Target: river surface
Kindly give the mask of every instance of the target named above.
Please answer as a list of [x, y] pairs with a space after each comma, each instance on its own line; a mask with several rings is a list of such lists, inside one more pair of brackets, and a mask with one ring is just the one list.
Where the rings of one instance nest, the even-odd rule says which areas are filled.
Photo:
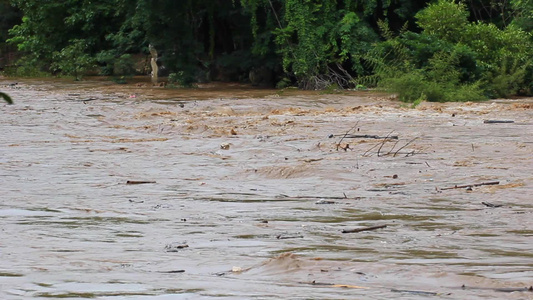
[[[206, 85], [190, 90], [151, 87], [138, 82], [122, 85], [94, 79], [76, 83], [64, 80], [16, 80], [4, 78], [0, 80], [0, 89], [13, 97], [15, 105], [0, 104], [0, 299], [90, 298], [95, 299], [533, 299], [533, 248], [533, 99], [495, 100], [479, 103], [422, 104], [414, 109], [384, 95], [360, 92], [325, 94], [315, 92], [259, 90], [236, 84]], [[342, 232], [374, 226], [362, 232]]]

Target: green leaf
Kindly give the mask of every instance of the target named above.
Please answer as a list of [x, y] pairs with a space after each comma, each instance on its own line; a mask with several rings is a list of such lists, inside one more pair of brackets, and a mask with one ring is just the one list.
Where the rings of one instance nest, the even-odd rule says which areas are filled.
[[2, 92], [0, 92], [0, 97], [1, 97], [9, 104], [13, 104], [13, 102], [12, 98], [8, 95]]

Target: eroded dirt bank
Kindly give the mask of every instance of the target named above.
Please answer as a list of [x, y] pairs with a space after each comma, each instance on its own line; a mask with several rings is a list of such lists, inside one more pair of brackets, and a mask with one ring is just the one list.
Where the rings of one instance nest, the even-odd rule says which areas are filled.
[[[99, 81], [76, 83], [61, 81], [14, 80], [0, 79], [0, 88], [14, 98], [16, 105], [0, 105], [0, 299], [11, 299], [72, 297], [130, 299], [355, 299], [532, 299], [533, 293], [522, 289], [533, 285], [533, 202], [533, 99], [501, 100], [479, 103], [423, 104], [416, 109], [404, 108], [399, 102], [367, 93], [323, 95], [313, 92], [254, 90], [241, 86], [207, 86], [191, 91], [152, 88], [135, 84], [121, 86]], [[388, 227], [347, 234], [341, 231], [383, 225]]]

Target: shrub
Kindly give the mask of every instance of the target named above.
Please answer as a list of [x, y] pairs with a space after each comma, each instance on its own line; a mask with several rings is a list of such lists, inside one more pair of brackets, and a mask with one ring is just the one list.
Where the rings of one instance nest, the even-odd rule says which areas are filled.
[[531, 41], [531, 35], [512, 25], [502, 30], [492, 24], [474, 23], [467, 23], [468, 14], [464, 5], [445, 0], [440, 0], [417, 14], [418, 24], [424, 30], [420, 33], [402, 32], [395, 37], [388, 28], [382, 29], [385, 41], [377, 45], [366, 58], [375, 73], [373, 80], [379, 82], [378, 86], [397, 94], [401, 100], [411, 102], [423, 99], [429, 101], [473, 101], [482, 100], [488, 97], [507, 97], [514, 94], [531, 92], [531, 82], [527, 80], [533, 77], [533, 65]]
[[187, 88], [194, 87], [194, 84], [196, 81], [194, 77], [183, 71], [177, 71], [179, 72], [169, 74], [168, 79], [168, 80], [170, 84], [175, 86]]
[[426, 8], [422, 10], [415, 16], [417, 19], [417, 24], [422, 28], [426, 34], [437, 37], [445, 41], [454, 42], [460, 41], [464, 30], [468, 23], [467, 19], [469, 14], [464, 4], [457, 4], [452, 0], [439, 0], [437, 3], [431, 4]]
[[54, 52], [53, 57], [54, 62], [52, 63], [51, 68], [54, 71], [58, 71], [62, 74], [73, 76], [75, 80], [81, 80], [83, 76], [89, 69], [95, 67], [95, 60], [88, 54], [85, 51], [87, 47], [85, 40], [77, 39], [70, 41], [70, 44], [58, 52]]
[[17, 66], [6, 68], [3, 73], [8, 76], [21, 77], [50, 77], [50, 73], [43, 71], [47, 69], [47, 66], [41, 61], [32, 57], [22, 57], [21, 59], [17, 60], [16, 65]]

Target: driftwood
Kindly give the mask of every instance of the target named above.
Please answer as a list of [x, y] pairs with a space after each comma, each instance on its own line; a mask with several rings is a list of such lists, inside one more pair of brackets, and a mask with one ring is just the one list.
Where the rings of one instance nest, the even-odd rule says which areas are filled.
[[441, 190], [445, 190], [463, 188], [469, 188], [478, 186], [491, 185], [498, 185], [499, 183], [499, 181], [494, 181], [492, 182], [487, 182], [475, 184], [463, 185], [456, 185], [452, 187], [447, 187], [439, 189]]
[[304, 236], [302, 234], [298, 233], [293, 234], [287, 233], [282, 233], [284, 234], [277, 235], [276, 238], [279, 239], [289, 239], [304, 238]]
[[494, 291], [501, 292], [509, 292], [507, 293], [516, 292], [523, 292], [527, 291], [529, 292], [533, 292], [533, 286], [529, 286], [531, 287], [517, 288], [495, 288]]
[[375, 148], [381, 144], [377, 144], [375, 145], [371, 148], [366, 151], [362, 156], [365, 157], [367, 156], [367, 152], [368, 153]]
[[504, 205], [498, 204], [494, 204], [487, 202], [480, 202], [484, 205], [488, 207], [495, 208], [501, 207]]
[[522, 288], [513, 288], [515, 287], [507, 288], [491, 288], [479, 287], [475, 287], [465, 286], [464, 283], [461, 287], [461, 289], [466, 290], [466, 289], [471, 290], [491, 290], [499, 292], [509, 292], [507, 293], [514, 292], [533, 292], [533, 286], [526, 287]]
[[335, 137], [340, 137], [342, 136], [344, 138], [353, 138], [372, 139], [397, 139], [400, 137], [396, 135], [392, 136], [387, 136], [369, 135], [358, 135], [350, 134], [346, 134], [344, 135], [332, 135]]
[[407, 293], [415, 295], [435, 296], [436, 296], [439, 294], [435, 292], [431, 292], [412, 290], [395, 289], [391, 289], [392, 292], [405, 293]]
[[507, 123], [514, 123], [514, 121], [512, 120], [484, 120], [483, 124], [484, 123], [486, 124], [490, 124]]
[[[378, 137], [383, 140], [364, 152], [363, 157], [369, 156], [368, 153], [374, 149], [379, 146], [377, 152], [377, 156], [380, 157], [391, 155], [395, 157], [399, 154], [405, 154], [405, 157], [414, 156], [412, 155], [417, 154], [414, 150], [407, 152], [399, 152], [403, 149], [414, 142], [418, 137], [413, 138], [394, 152], [393, 152], [396, 147], [399, 143], [398, 136], [390, 136], [394, 132], [392, 131], [384, 137]], [[386, 142], [393, 140], [397, 140], [394, 144], [391, 149], [386, 152], [381, 152]], [[420, 153], [422, 152], [417, 152]]]
[[369, 287], [359, 286], [354, 285], [340, 284], [330, 283], [311, 281], [313, 282], [299, 282], [302, 284], [307, 284], [319, 286], [330, 287], [348, 288], [357, 289], [369, 289]]
[[[385, 139], [383, 139], [383, 140], [379, 148], [378, 149], [377, 154], [378, 158], [380, 155], [380, 151], [384, 145], [386, 141], [387, 141], [389, 136], [391, 135], [394, 130], [392, 131], [388, 134], [387, 135]], [[394, 147], [396, 145], [395, 143]]]
[[163, 271], [160, 273], [166, 273], [170, 274], [177, 273], [183, 273], [186, 271], [184, 270], [172, 270], [170, 271]]
[[336, 202], [335, 201], [331, 201], [325, 200], [321, 199], [323, 200], [320, 200], [314, 203], [319, 205], [326, 204], [336, 204]]
[[[401, 150], [419, 138], [417, 137], [415, 137], [403, 146], [398, 149], [394, 154], [393, 157], [397, 157], [396, 156], [400, 151]], [[412, 152], [413, 154], [414, 156], [414, 151]], [[392, 148], [391, 151], [388, 153], [392, 152]]]
[[365, 231], [375, 230], [378, 229], [385, 228], [388, 226], [386, 225], [377, 225], [379, 226], [374, 226], [361, 228], [353, 229], [346, 229], [342, 230], [342, 233], [355, 233]]
[[[343, 140], [350, 132], [356, 128], [359, 122], [358, 120], [356, 123], [356, 124], [345, 133], [337, 144], [336, 150], [338, 151], [341, 146], [341, 143]], [[347, 150], [349, 146], [348, 145], [342, 150]]]
[[288, 200], [299, 199], [308, 199], [329, 200], [358, 200], [362, 198], [363, 197], [349, 197], [344, 193], [343, 192], [343, 196], [315, 196], [291, 196], [283, 194], [279, 194], [276, 198], [283, 198]]
[[125, 183], [129, 185], [142, 184], [149, 184], [156, 183], [156, 181], [139, 181], [133, 180], [129, 180]]

